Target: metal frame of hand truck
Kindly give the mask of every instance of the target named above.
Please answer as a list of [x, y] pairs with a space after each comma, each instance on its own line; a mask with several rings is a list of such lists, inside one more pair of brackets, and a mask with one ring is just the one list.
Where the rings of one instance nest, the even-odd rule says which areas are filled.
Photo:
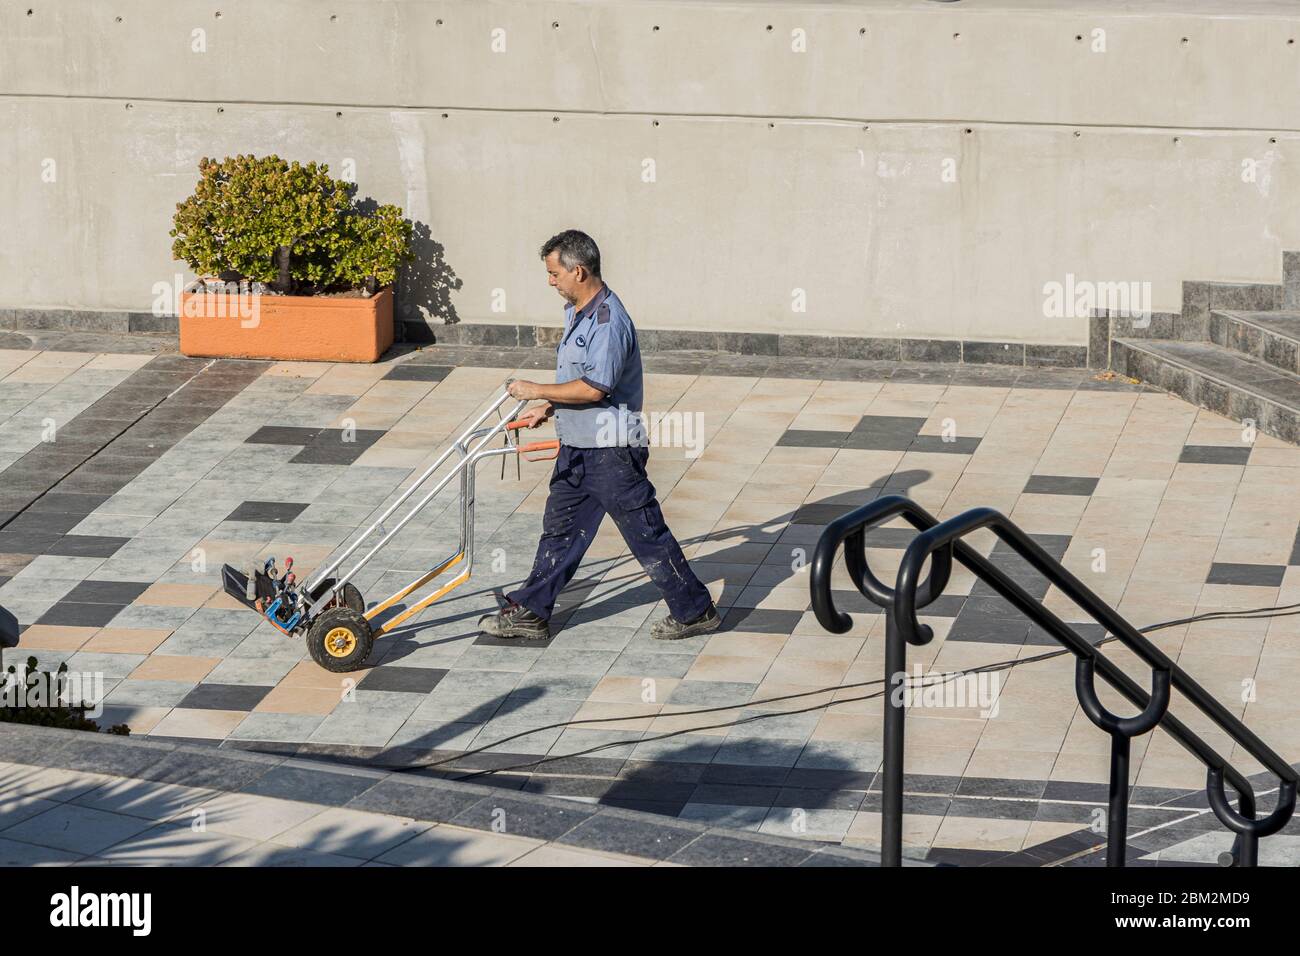
[[[309, 602], [297, 627], [311, 631], [319, 616], [344, 605], [344, 589], [357, 573], [456, 477], [460, 477], [461, 542], [456, 552], [391, 596], [365, 611], [352, 611], [364, 621], [373, 637], [381, 636], [417, 614], [469, 579], [473, 567], [475, 466], [484, 458], [517, 454], [531, 461], [557, 458], [560, 441], [546, 440], [520, 445], [513, 432], [525, 423], [514, 420], [529, 402], [520, 400], [510, 415], [487, 427], [482, 424], [512, 396], [505, 390], [478, 417], [364, 532], [327, 566], [315, 572], [301, 591], [303, 602]], [[455, 577], [408, 606], [376, 628], [370, 625], [379, 615], [462, 562], [464, 566]], [[454, 453], [459, 453], [459, 461], [388, 531], [383, 523], [420, 489]], [[329, 577], [379, 529], [383, 536], [347, 572], [334, 580]], [[486, 447], [498, 434], [505, 437], [506, 447]], [[345, 669], [361, 665], [363, 658]], [[533, 455], [546, 450], [552, 454]]]
[[[520, 453], [530, 460], [547, 460], [557, 456], [559, 445], [557, 440], [543, 441], [520, 446], [513, 439], [512, 431], [522, 426], [514, 420], [528, 403], [521, 401], [508, 417], [489, 427], [481, 424], [511, 396], [504, 391], [475, 421], [388, 509], [332, 562], [313, 576], [306, 589], [310, 594], [345, 561], [408, 499], [432, 476], [453, 453], [460, 452], [460, 461], [350, 569], [319, 595], [306, 611], [308, 621], [341, 593], [344, 586], [430, 502], [455, 476], [460, 475], [461, 538], [458, 551], [391, 596], [365, 612], [365, 619], [371, 620], [463, 560], [466, 566], [457, 577], [432, 594], [421, 599], [384, 623], [379, 632], [384, 633], [411, 617], [469, 578], [472, 567], [474, 509], [474, 466], [485, 457]], [[509, 444], [500, 448], [484, 447], [498, 434], [504, 435]], [[528, 453], [555, 449], [556, 454], [528, 457]]]

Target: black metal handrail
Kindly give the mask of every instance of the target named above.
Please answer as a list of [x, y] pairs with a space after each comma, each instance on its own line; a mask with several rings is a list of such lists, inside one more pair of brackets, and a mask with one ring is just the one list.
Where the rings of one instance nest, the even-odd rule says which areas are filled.
[[[1108, 866], [1123, 866], [1126, 848], [1129, 747], [1131, 739], [1159, 726], [1207, 767], [1207, 798], [1212, 811], [1237, 837], [1234, 853], [1238, 866], [1256, 865], [1259, 838], [1276, 833], [1288, 822], [1295, 808], [1297, 773], [1279, 756], [1154, 645], [1007, 518], [991, 508], [975, 509], [941, 523], [913, 502], [900, 496], [887, 496], [837, 519], [826, 528], [815, 550], [810, 579], [813, 608], [822, 626], [838, 634], [852, 626], [849, 617], [835, 609], [829, 583], [838, 545], [845, 544], [846, 565], [858, 591], [886, 611], [886, 683], [882, 801], [882, 865], [901, 865], [904, 703], [906, 644], [924, 645], [934, 637], [931, 629], [917, 620], [917, 611], [935, 600], [947, 585], [953, 557], [1076, 656], [1075, 689], [1083, 711], [1112, 738], [1109, 816], [1107, 820]], [[1152, 669], [1153, 690], [1149, 694], [999, 568], [961, 540], [967, 534], [988, 528]], [[1280, 780], [1275, 810], [1263, 820], [1255, 818], [1255, 794], [1248, 780], [1214, 749], [1168, 711], [1172, 688], [1178, 691]], [[920, 531], [904, 553], [894, 589], [887, 588], [870, 570], [865, 557], [865, 529], [900, 515]], [[1133, 717], [1121, 718], [1107, 712], [1095, 694], [1094, 676], [1098, 674], [1141, 711]], [[1232, 810], [1225, 791], [1225, 781], [1238, 792], [1238, 810]], [[929, 558], [931, 571], [923, 581], [920, 574]]]

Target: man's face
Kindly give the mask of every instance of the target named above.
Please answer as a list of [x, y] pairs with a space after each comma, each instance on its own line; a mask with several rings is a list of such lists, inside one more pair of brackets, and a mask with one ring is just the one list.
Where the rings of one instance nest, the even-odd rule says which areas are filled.
[[549, 285], [555, 288], [564, 299], [572, 304], [576, 304], [580, 285], [585, 272], [580, 265], [571, 270], [564, 267], [560, 260], [559, 251], [553, 251], [544, 259], [549, 279]]

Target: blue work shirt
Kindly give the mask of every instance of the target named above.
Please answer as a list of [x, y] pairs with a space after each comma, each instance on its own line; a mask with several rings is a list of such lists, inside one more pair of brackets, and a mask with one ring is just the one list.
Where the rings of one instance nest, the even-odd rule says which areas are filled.
[[620, 300], [607, 285], [577, 313], [571, 303], [565, 307], [565, 333], [557, 348], [556, 384], [581, 380], [604, 393], [602, 400], [579, 405], [554, 403], [556, 430], [562, 444], [579, 448], [622, 446], [642, 446], [647, 443], [641, 416], [643, 397], [642, 363], [635, 328]]

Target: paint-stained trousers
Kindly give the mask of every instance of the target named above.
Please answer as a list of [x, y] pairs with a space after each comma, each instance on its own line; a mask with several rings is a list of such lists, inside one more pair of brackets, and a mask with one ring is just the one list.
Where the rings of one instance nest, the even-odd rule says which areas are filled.
[[525, 584], [506, 596], [543, 618], [550, 618], [558, 594], [571, 581], [605, 514], [611, 515], [631, 551], [661, 592], [672, 616], [681, 622], [699, 618], [711, 605], [710, 593], [691, 570], [676, 539], [668, 529], [645, 468], [649, 453], [648, 448], [632, 447], [578, 448], [562, 445], [550, 482], [542, 533], [533, 567]]

